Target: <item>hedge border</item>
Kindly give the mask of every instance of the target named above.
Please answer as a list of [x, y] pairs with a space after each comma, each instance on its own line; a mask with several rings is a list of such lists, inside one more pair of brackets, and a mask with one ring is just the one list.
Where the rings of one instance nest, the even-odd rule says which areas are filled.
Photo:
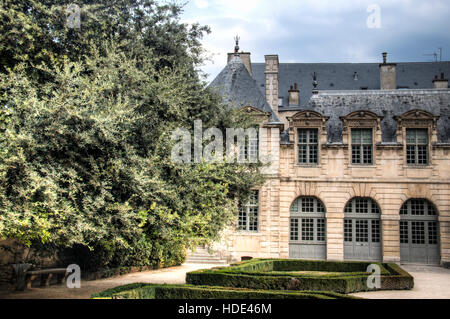
[[169, 285], [147, 284], [138, 283], [118, 287], [104, 291], [100, 293], [91, 296], [95, 299], [185, 299], [360, 299], [360, 298], [327, 291], [294, 291], [258, 290], [242, 288], [219, 287], [184, 285]]
[[[220, 267], [190, 272], [186, 274], [186, 282], [193, 285], [233, 287], [268, 290], [290, 290], [331, 291], [341, 293], [348, 293], [377, 290], [401, 290], [412, 289], [414, 285], [413, 277], [399, 266], [391, 263], [323, 261], [278, 259], [252, 259], [254, 260], [240, 262], [227, 267]], [[371, 264], [378, 264], [381, 269], [381, 289], [367, 287], [367, 279], [370, 274], [364, 271]], [[343, 274], [323, 275], [297, 274], [290, 272], [295, 270], [339, 271]], [[280, 270], [286, 273], [280, 274]], [[275, 273], [270, 272], [275, 270]]]

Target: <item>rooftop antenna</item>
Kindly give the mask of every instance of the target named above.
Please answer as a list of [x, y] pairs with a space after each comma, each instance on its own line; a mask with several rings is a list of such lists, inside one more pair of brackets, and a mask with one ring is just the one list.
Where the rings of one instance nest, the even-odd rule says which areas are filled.
[[431, 54], [422, 54], [425, 56], [434, 56], [435, 62], [437, 62], [437, 53], [433, 53]]

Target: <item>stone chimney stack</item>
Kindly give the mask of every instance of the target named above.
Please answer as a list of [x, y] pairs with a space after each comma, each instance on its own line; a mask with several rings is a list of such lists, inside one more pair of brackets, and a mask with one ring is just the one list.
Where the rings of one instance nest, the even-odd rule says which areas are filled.
[[289, 94], [289, 106], [298, 106], [299, 104], [299, 92], [297, 83], [294, 83], [294, 86], [291, 85], [290, 87]]
[[235, 44], [234, 53], [228, 53], [227, 61], [227, 65], [235, 56], [239, 56], [250, 75], [251, 77], [252, 75], [251, 60], [250, 55], [252, 55], [248, 52], [240, 52], [239, 54], [239, 42], [240, 38], [241, 37], [237, 36], [233, 39], [235, 40]]
[[397, 88], [396, 83], [396, 64], [394, 63], [387, 63], [387, 54], [385, 51], [383, 54], [382, 52], [383, 59], [383, 63], [379, 65], [380, 69], [380, 78], [381, 90], [394, 90]]
[[435, 89], [448, 89], [448, 79], [445, 79], [445, 77], [444, 73], [441, 73], [441, 75], [440, 80], [436, 75], [433, 81], [434, 90]]
[[278, 114], [278, 99], [279, 95], [278, 82], [278, 78], [279, 62], [278, 55], [265, 55], [265, 73], [266, 85], [265, 83], [266, 99], [267, 103], [269, 104], [277, 116]]
[[228, 53], [228, 57], [227, 62], [228, 64], [234, 56], [239, 56], [241, 59], [246, 68], [250, 74], [250, 76], [252, 76], [251, 57], [251, 53], [247, 52], [241, 52], [239, 53]]

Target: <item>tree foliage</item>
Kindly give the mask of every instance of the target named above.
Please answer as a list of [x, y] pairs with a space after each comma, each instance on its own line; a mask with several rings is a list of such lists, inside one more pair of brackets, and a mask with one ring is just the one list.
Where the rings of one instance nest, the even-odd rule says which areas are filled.
[[81, 264], [86, 269], [127, 265], [174, 264], [182, 261], [186, 248], [218, 239], [219, 234], [235, 217], [237, 198], [245, 196], [250, 188], [262, 182], [257, 165], [216, 163], [176, 164], [170, 160], [172, 144], [171, 131], [178, 127], [192, 128], [194, 119], [202, 119], [204, 127], [246, 127], [253, 124], [244, 115], [221, 104], [220, 99], [207, 89], [196, 69], [202, 58], [199, 40], [207, 27], [182, 25], [178, 20], [181, 8], [175, 5], [159, 5], [153, 1], [116, 1], [113, 6], [107, 1], [80, 1], [82, 11], [81, 30], [72, 30], [64, 26], [66, 1], [3, 1], [0, 13], [1, 72], [0, 77], [1, 128], [3, 133], [0, 138], [0, 238], [16, 238], [26, 245], [45, 250], [56, 249], [62, 253], [62, 257]]

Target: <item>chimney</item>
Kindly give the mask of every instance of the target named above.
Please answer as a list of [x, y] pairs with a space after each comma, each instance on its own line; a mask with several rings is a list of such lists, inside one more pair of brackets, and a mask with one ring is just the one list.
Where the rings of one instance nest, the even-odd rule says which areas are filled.
[[394, 63], [387, 63], [387, 54], [388, 53], [384, 52], [382, 53], [383, 59], [383, 63], [379, 65], [380, 69], [380, 78], [381, 90], [394, 90], [397, 88], [396, 83], [396, 64]]
[[251, 57], [250, 58], [251, 53], [247, 52], [242, 52], [238, 53], [228, 53], [228, 56], [227, 63], [229, 63], [233, 57], [238, 56], [239, 56], [249, 73], [250, 75], [251, 76], [252, 76]]
[[299, 104], [299, 92], [297, 83], [294, 83], [294, 86], [291, 85], [290, 87], [289, 94], [289, 106], [298, 106]]
[[448, 79], [445, 79], [445, 77], [444, 73], [441, 73], [441, 75], [440, 80], [436, 75], [433, 81], [433, 85], [434, 89], [448, 89]]
[[266, 83], [265, 87], [266, 95], [266, 101], [271, 107], [277, 116], [278, 114], [278, 99], [279, 95], [278, 84], [278, 76], [279, 62], [278, 55], [265, 55], [265, 73]]
[[228, 53], [227, 62], [227, 64], [231, 61], [233, 57], [238, 56], [239, 56], [250, 75], [251, 77], [252, 75], [251, 60], [249, 52], [243, 52], [239, 53], [239, 42], [240, 38], [241, 37], [237, 36], [233, 39], [235, 40], [235, 44], [234, 53]]

